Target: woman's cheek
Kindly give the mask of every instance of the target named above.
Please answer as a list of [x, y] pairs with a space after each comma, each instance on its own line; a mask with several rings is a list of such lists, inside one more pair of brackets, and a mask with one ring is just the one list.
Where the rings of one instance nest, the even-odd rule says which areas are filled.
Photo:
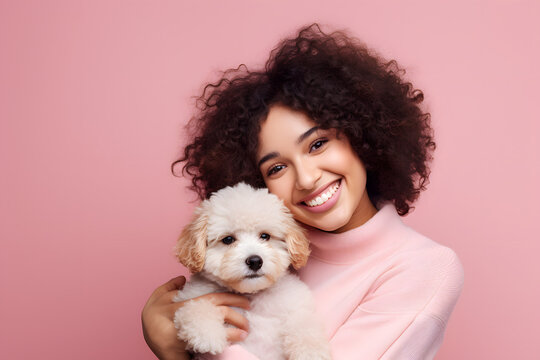
[[352, 159], [349, 151], [347, 151], [346, 147], [338, 143], [333, 147], [327, 150], [326, 155], [324, 159], [324, 163], [330, 166], [334, 169], [345, 169], [349, 166]]
[[278, 178], [272, 179], [267, 179], [266, 183], [267, 189], [268, 187], [269, 192], [275, 195], [283, 201], [286, 206], [290, 209], [291, 199], [290, 195], [287, 195], [291, 193], [290, 189], [289, 180], [287, 174], [283, 174], [285, 175]]

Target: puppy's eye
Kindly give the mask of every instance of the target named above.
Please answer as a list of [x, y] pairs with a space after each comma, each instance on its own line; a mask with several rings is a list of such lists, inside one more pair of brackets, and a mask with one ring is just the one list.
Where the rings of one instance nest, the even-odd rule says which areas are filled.
[[231, 236], [227, 236], [225, 237], [221, 240], [224, 244], [229, 245], [235, 241], [235, 239]]
[[260, 238], [264, 240], [268, 240], [270, 239], [270, 235], [266, 233], [262, 233], [260, 236]]

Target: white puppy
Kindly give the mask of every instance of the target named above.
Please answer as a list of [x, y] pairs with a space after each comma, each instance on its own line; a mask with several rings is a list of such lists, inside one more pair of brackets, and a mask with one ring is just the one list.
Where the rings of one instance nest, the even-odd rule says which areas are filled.
[[[299, 278], [288, 271], [290, 265], [296, 269], [306, 264], [309, 253], [309, 245], [301, 227], [296, 223], [282, 201], [265, 189], [255, 189], [241, 182], [233, 187], [227, 187], [213, 194], [196, 209], [193, 221], [183, 230], [177, 245], [177, 257], [193, 274], [190, 280], [176, 296], [174, 301], [182, 301], [215, 292], [231, 292], [245, 294], [250, 299], [251, 307], [249, 311], [238, 309], [249, 321], [249, 334], [241, 344], [261, 360], [296, 359], [331, 359], [328, 343], [321, 325], [315, 318], [313, 299], [308, 288]], [[226, 326], [223, 314], [210, 301], [198, 299], [189, 301], [176, 311], [174, 321], [178, 331], [178, 337], [187, 343], [187, 348], [195, 353], [205, 354], [205, 358], [221, 353], [228, 344], [226, 338]]]

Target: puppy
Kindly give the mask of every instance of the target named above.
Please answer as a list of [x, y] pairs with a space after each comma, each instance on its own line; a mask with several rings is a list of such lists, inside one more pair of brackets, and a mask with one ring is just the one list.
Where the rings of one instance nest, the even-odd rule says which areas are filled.
[[[183, 301], [214, 292], [230, 292], [244, 294], [250, 299], [251, 307], [249, 311], [238, 309], [249, 321], [250, 331], [242, 346], [262, 360], [276, 360], [283, 359], [306, 360], [331, 359], [328, 343], [321, 325], [315, 320], [313, 299], [307, 286], [288, 270], [290, 266], [297, 269], [306, 264], [309, 253], [309, 245], [302, 228], [298, 225], [280, 199], [265, 189], [255, 189], [242, 182], [233, 187], [227, 187], [214, 193], [196, 209], [194, 219], [184, 229], [177, 243], [176, 251], [178, 258], [192, 273], [191, 279], [175, 297], [174, 301]], [[188, 350], [207, 358], [222, 352], [228, 344], [226, 338], [226, 326], [222, 313], [210, 301], [198, 299], [189, 301], [176, 311], [174, 321], [180, 339], [186, 342]]]

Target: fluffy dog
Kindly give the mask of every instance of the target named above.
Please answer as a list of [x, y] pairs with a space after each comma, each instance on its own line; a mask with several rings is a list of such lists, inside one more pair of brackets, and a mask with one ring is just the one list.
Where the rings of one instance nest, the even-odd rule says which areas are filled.
[[[305, 265], [309, 252], [309, 245], [302, 228], [298, 225], [280, 199], [265, 189], [255, 189], [241, 182], [233, 187], [227, 187], [214, 193], [195, 210], [195, 218], [184, 229], [178, 241], [176, 249], [178, 258], [193, 274], [190, 280], [175, 297], [174, 301], [183, 301], [214, 292], [233, 292], [247, 295], [252, 306], [249, 311], [238, 309], [249, 321], [250, 329], [248, 337], [240, 344], [261, 359], [275, 360], [282, 359], [308, 360], [330, 359], [329, 347], [321, 325], [315, 320], [313, 299], [307, 286], [288, 270], [291, 265], [296, 269]], [[187, 348], [195, 353], [205, 354], [205, 358], [221, 353], [228, 344], [226, 338], [226, 326], [222, 313], [210, 301], [199, 299], [189, 301], [176, 311], [174, 321], [178, 331], [178, 337], [187, 343]]]

